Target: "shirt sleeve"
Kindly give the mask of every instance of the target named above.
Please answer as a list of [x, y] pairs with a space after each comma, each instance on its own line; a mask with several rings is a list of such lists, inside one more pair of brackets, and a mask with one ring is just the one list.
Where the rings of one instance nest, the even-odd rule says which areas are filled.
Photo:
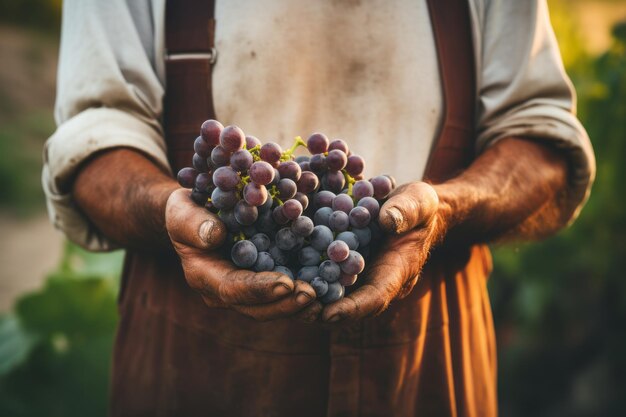
[[57, 129], [45, 144], [42, 179], [49, 215], [54, 225], [63, 231], [70, 240], [90, 250], [110, 250], [116, 248], [77, 207], [72, 198], [71, 186], [77, 170], [84, 161], [97, 152], [116, 147], [132, 148], [145, 154], [164, 170], [170, 172], [160, 121], [164, 89], [154, 67], [154, 20], [149, 0], [138, 0], [128, 3], [123, 0], [65, 0], [63, 6], [62, 30], [55, 111]]
[[566, 206], [569, 222], [574, 220], [588, 197], [595, 174], [595, 160], [592, 147], [586, 132], [576, 117], [576, 98], [574, 89], [564, 70], [555, 36], [552, 29], [545, 0], [486, 0], [482, 22], [482, 40], [478, 66], [478, 91], [479, 95], [477, 152], [481, 152], [502, 138], [514, 136], [527, 138], [547, 143], [562, 151], [569, 160], [569, 185], [566, 196]]

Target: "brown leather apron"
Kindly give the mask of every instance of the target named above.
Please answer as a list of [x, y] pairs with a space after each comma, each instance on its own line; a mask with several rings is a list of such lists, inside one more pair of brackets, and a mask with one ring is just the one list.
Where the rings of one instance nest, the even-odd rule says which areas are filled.
[[[496, 363], [495, 340], [486, 282], [491, 266], [489, 251], [483, 246], [440, 248], [433, 254], [410, 296], [395, 302], [380, 316], [362, 321], [356, 326], [327, 330], [315, 324], [308, 325], [290, 320], [259, 323], [232, 311], [206, 308], [200, 297], [187, 286], [176, 254], [128, 253], [120, 299], [121, 318], [115, 347], [111, 405], [112, 416], [475, 416], [496, 416]], [[473, 154], [474, 134], [475, 76], [468, 5], [465, 0], [431, 0], [429, 8], [438, 54], [445, 105], [443, 126], [430, 158], [426, 177], [437, 183], [452, 177], [469, 164]], [[168, 59], [165, 127], [170, 160], [175, 171], [190, 164], [194, 140], [201, 122], [214, 115], [211, 91], [211, 63], [209, 59]], [[169, 0], [167, 8], [166, 43], [169, 54], [212, 52], [214, 27], [213, 1]]]

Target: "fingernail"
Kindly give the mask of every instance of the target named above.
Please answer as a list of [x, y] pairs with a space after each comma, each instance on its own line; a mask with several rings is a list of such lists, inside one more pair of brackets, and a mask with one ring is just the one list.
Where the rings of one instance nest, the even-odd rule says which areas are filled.
[[326, 321], [331, 322], [336, 322], [340, 320], [341, 319], [341, 315], [337, 314], [332, 316]]
[[276, 296], [282, 296], [286, 295], [291, 292], [291, 289], [286, 286], [287, 285], [282, 284], [278, 284], [274, 287], [273, 292], [273, 294]]
[[214, 227], [214, 222], [211, 220], [207, 220], [203, 222], [202, 222], [199, 229], [199, 236], [202, 241], [206, 244], [209, 245], [211, 242], [211, 237], [213, 233]]
[[296, 303], [302, 305], [309, 303], [312, 299], [310, 295], [306, 293], [302, 292], [296, 296]]
[[392, 221], [397, 232], [401, 232], [403, 228], [403, 217], [399, 209], [395, 207], [390, 207], [387, 211], [388, 216], [390, 217]]

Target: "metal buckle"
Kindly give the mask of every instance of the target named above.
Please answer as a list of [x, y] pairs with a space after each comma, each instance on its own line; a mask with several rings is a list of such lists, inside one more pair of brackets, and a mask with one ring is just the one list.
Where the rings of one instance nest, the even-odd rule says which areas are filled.
[[217, 57], [217, 51], [213, 46], [210, 51], [211, 52], [205, 53], [179, 53], [169, 54], [166, 50], [165, 57], [165, 61], [185, 60], [204, 59], [208, 59], [210, 64], [215, 64]]

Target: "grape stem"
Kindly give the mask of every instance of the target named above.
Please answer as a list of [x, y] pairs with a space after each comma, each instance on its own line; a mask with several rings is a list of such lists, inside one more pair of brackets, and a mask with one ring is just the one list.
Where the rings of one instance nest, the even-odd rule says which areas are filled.
[[348, 184], [348, 190], [347, 194], [351, 197], [354, 198], [353, 195], [353, 191], [352, 193], [353, 186], [356, 181], [352, 176], [348, 174], [346, 170], [345, 169], [341, 171], [344, 175], [345, 179]]
[[299, 146], [302, 146], [307, 147], [306, 142], [300, 137], [302, 136], [296, 136], [294, 140], [294, 145], [282, 154], [280, 160], [283, 161], [287, 161], [292, 159], [293, 154]]

